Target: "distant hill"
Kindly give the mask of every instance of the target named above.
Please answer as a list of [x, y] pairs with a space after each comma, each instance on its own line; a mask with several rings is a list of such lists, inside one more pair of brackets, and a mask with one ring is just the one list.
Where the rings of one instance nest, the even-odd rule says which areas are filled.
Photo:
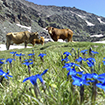
[[[69, 7], [46, 6], [40, 5], [35, 4], [24, 0], [0, 0], [0, 37], [0, 41], [5, 41], [5, 35], [9, 32], [16, 32], [28, 30], [33, 32], [38, 31], [40, 35], [46, 37], [44, 38], [49, 38], [48, 32], [45, 29], [45, 27], [50, 26], [58, 28], [70, 28], [74, 33], [73, 40], [76, 41], [93, 41], [104, 40], [105, 38], [105, 17], [98, 16], [94, 14], [78, 9], [74, 7], [73, 8]], [[89, 37], [92, 35], [99, 35], [102, 34], [101, 37]]]

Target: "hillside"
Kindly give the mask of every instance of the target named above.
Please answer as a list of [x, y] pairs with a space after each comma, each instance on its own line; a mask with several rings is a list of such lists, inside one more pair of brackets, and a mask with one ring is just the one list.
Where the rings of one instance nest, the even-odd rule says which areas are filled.
[[[44, 38], [49, 38], [49, 36], [46, 30], [45, 31], [45, 27], [50, 26], [56, 27], [59, 28], [71, 28], [69, 29], [73, 30], [74, 34], [73, 40], [76, 41], [93, 41], [104, 40], [105, 32], [105, 18], [91, 13], [85, 12], [87, 11], [80, 10], [74, 7], [73, 8], [69, 7], [65, 7], [49, 6], [45, 6], [39, 5], [23, 0], [1, 0], [0, 3], [0, 41], [5, 41], [5, 37], [6, 33], [11, 32], [16, 32], [28, 30], [33, 32], [34, 31], [38, 31], [40, 35], [46, 37]], [[89, 37], [92, 35], [99, 35], [102, 34], [101, 37]]]

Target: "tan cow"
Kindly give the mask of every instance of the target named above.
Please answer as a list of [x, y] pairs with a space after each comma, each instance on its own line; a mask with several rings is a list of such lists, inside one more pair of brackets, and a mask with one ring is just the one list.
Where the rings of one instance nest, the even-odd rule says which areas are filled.
[[69, 29], [60, 29], [52, 27], [48, 27], [48, 28], [45, 29], [49, 31], [48, 32], [53, 40], [56, 41], [58, 41], [58, 39], [62, 39], [63, 40], [67, 39], [69, 43], [70, 40], [72, 43], [73, 31]]
[[26, 31], [22, 32], [12, 32], [7, 34], [6, 37], [6, 47], [8, 51], [11, 44], [12, 43], [19, 44], [24, 43], [25, 44], [25, 48], [26, 48], [28, 43], [32, 42], [33, 39], [38, 39], [38, 32], [33, 32], [33, 33]]
[[34, 45], [33, 46], [36, 44], [42, 44], [43, 46], [44, 42], [44, 38], [42, 37], [39, 38], [41, 39], [32, 39], [34, 40], [30, 43]]

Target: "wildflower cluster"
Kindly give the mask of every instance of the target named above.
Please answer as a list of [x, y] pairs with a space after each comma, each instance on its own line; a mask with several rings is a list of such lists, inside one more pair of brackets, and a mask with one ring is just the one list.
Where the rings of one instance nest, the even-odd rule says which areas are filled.
[[[80, 104], [83, 104], [84, 102], [84, 96], [85, 92], [84, 92], [86, 88], [84, 87], [88, 86], [92, 87], [92, 96], [91, 94], [92, 103], [95, 103], [97, 91], [97, 87], [103, 89], [105, 92], [105, 73], [99, 74], [95, 73], [95, 65], [96, 63], [95, 54], [97, 54], [99, 53], [91, 50], [93, 49], [89, 50], [89, 54], [88, 55], [88, 50], [85, 49], [85, 50], [80, 51], [80, 49], [78, 49], [78, 54], [76, 54], [76, 50], [74, 49], [71, 50], [74, 51], [75, 55], [74, 57], [72, 54], [72, 52], [67, 52], [69, 51], [64, 52], [61, 57], [62, 57], [60, 62], [62, 66], [61, 68], [66, 71], [66, 75], [64, 74], [67, 79], [67, 82], [70, 81], [69, 84], [72, 88], [70, 89], [71, 91], [73, 87], [73, 91], [75, 94], [75, 88], [77, 88], [77, 86], [80, 90]], [[18, 60], [20, 64], [21, 65], [25, 67], [26, 67], [26, 75], [29, 74], [29, 76], [24, 76], [27, 78], [22, 78], [22, 80], [21, 82], [28, 84], [26, 81], [30, 81], [34, 89], [34, 92], [37, 99], [40, 100], [39, 98], [39, 94], [41, 97], [41, 87], [45, 94], [47, 89], [47, 85], [45, 84], [51, 84], [50, 82], [48, 83], [44, 81], [43, 77], [46, 73], [50, 71], [51, 70], [46, 69], [42, 72], [40, 74], [38, 70], [36, 74], [36, 72], [34, 69], [33, 71], [31, 70], [35, 68], [31, 68], [36, 64], [35, 57], [36, 59], [34, 50], [33, 49], [32, 53], [30, 53], [26, 55], [22, 53], [12, 52], [9, 53], [12, 54], [13, 54], [13, 58], [9, 58], [5, 59], [4, 58], [0, 59], [0, 79], [0, 83], [4, 83], [3, 82], [4, 79], [8, 80], [8, 76], [9, 77], [15, 78], [11, 75], [8, 74], [12, 72], [12, 62], [16, 62], [16, 57], [19, 57], [19, 60]], [[45, 59], [44, 59], [47, 54], [41, 53], [38, 56], [42, 62], [41, 63], [41, 68], [44, 68], [42, 64], [44, 64]], [[2, 64], [3, 66], [4, 64], [7, 65], [7, 68], [3, 70]], [[105, 56], [103, 59], [103, 63], [105, 66]], [[51, 93], [49, 91], [51, 87], [49, 86], [47, 93]], [[50, 80], [53, 78], [49, 76], [48, 79]], [[84, 70], [88, 68], [89, 71], [86, 71]], [[27, 70], [28, 68], [28, 72], [27, 74]], [[35, 74], [33, 73], [31, 72], [35, 72]], [[71, 58], [75, 57], [74, 58], [74, 59]], [[64, 77], [65, 81], [66, 81], [66, 80]], [[52, 89], [55, 90], [55, 88]], [[51, 66], [53, 67], [52, 64]], [[37, 66], [39, 66], [38, 64]], [[86, 66], [87, 68], [85, 68]], [[8, 66], [9, 65], [11, 66]], [[58, 75], [57, 76], [58, 78]]]
[[[67, 58], [69, 57], [67, 56], [72, 55], [68, 52], [64, 52], [63, 54], [67, 54], [66, 55], [65, 59], [60, 60], [62, 61], [64, 60], [65, 62], [63, 67], [61, 68], [66, 68], [67, 72], [68, 71], [67, 75], [67, 79], [69, 75], [72, 79], [73, 80], [72, 85], [77, 86], [81, 87], [80, 88], [81, 101], [81, 105], [82, 104], [84, 100], [84, 85], [89, 86], [92, 82], [93, 84], [93, 89], [92, 87], [93, 93], [92, 91], [92, 96], [94, 96], [94, 98], [92, 101], [93, 103], [93, 100], [95, 101], [96, 97], [95, 98], [96, 94], [96, 87], [94, 90], [94, 86], [95, 88], [96, 86], [100, 88], [104, 89], [105, 92], [105, 78], [104, 80], [105, 76], [105, 73], [101, 74], [97, 75], [99, 74], [94, 73], [95, 71], [94, 72], [95, 62], [96, 62], [95, 58], [92, 57], [86, 58], [85, 53], [86, 55], [88, 50], [82, 50], [81, 52], [83, 55], [83, 57], [78, 57], [80, 58], [75, 59], [75, 62], [80, 62], [80, 65], [69, 61], [71, 60]], [[82, 61], [86, 62], [88, 67], [92, 68], [91, 69], [91, 73], [86, 73], [86, 72], [82, 70], [83, 71], [78, 71], [77, 72], [76, 67], [78, 68], [81, 68], [83, 65]], [[90, 52], [94, 55], [99, 53], [98, 52], [92, 51]], [[104, 60], [103, 63], [105, 62]], [[94, 92], [95, 90], [95, 94]]]

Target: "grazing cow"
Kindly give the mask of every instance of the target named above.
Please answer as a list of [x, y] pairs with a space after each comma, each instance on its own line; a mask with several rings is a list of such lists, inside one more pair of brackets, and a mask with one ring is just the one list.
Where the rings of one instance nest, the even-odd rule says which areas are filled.
[[34, 40], [30, 43], [34, 45], [33, 46], [36, 44], [42, 44], [43, 46], [44, 42], [44, 38], [42, 37], [39, 38], [41, 39], [32, 39]]
[[28, 43], [32, 42], [33, 39], [38, 39], [38, 32], [33, 32], [33, 33], [26, 31], [22, 32], [12, 32], [7, 34], [6, 37], [6, 47], [8, 51], [11, 44], [12, 43], [19, 44], [24, 43], [25, 44], [25, 48], [26, 48]]
[[45, 29], [49, 31], [48, 32], [53, 40], [56, 41], [58, 41], [58, 39], [62, 39], [64, 41], [66, 39], [69, 41], [67, 42], [71, 41], [72, 43], [73, 31], [69, 29], [60, 29], [52, 27], [48, 27], [48, 28]]

